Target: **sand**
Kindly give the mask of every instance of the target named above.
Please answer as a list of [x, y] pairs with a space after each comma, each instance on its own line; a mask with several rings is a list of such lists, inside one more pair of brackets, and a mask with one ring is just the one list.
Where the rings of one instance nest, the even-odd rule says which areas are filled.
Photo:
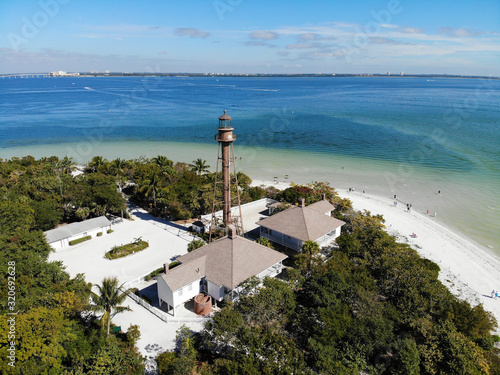
[[[476, 244], [464, 236], [451, 230], [440, 223], [434, 217], [434, 212], [429, 213], [412, 210], [408, 212], [406, 208], [406, 202], [399, 202], [395, 207], [393, 197], [383, 197], [367, 194], [357, 191], [352, 192], [342, 189], [337, 190], [340, 196], [351, 200], [355, 210], [367, 210], [374, 214], [381, 214], [385, 219], [386, 230], [400, 242], [409, 244], [423, 257], [433, 261], [439, 265], [441, 269], [439, 279], [458, 298], [466, 300], [473, 305], [482, 304], [486, 310], [491, 312], [500, 324], [500, 299], [491, 298], [491, 290], [500, 290], [500, 258], [486, 248]], [[273, 186], [280, 189], [287, 188], [288, 184], [282, 182], [260, 181], [255, 180], [252, 185]], [[496, 334], [500, 334], [500, 329], [497, 329]], [[411, 236], [416, 233], [416, 237]]]

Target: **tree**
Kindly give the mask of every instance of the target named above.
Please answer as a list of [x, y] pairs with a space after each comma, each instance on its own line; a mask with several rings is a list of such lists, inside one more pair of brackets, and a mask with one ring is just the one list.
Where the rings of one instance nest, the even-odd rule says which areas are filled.
[[118, 305], [125, 301], [126, 297], [130, 293], [130, 289], [122, 291], [123, 284], [118, 286], [118, 280], [115, 276], [110, 278], [103, 278], [102, 285], [94, 285], [99, 289], [99, 294], [92, 292], [91, 296], [94, 303], [95, 303], [94, 310], [99, 311], [104, 311], [104, 314], [102, 318], [107, 320], [107, 334], [109, 337], [110, 330], [111, 318], [117, 314], [126, 311], [130, 311], [130, 308]]
[[100, 167], [106, 163], [108, 161], [101, 156], [94, 156], [88, 166], [92, 171], [93, 172], [98, 172], [99, 168]]
[[73, 161], [71, 157], [69, 157], [65, 156], [62, 160], [59, 161], [58, 166], [64, 174], [71, 174], [71, 173], [75, 168], [76, 163], [74, 162]]
[[142, 181], [139, 191], [144, 193], [147, 198], [152, 193], [153, 203], [154, 207], [156, 208], [157, 202], [156, 198], [158, 192], [160, 188], [161, 180], [158, 170], [154, 169], [148, 174], [147, 178]]
[[130, 163], [126, 160], [118, 158], [111, 162], [111, 168], [114, 173], [116, 177], [116, 179], [119, 189], [120, 193], [122, 190], [122, 178], [126, 168], [130, 166]]
[[313, 241], [309, 240], [303, 243], [301, 252], [295, 256], [295, 264], [300, 270], [304, 274], [308, 274], [313, 268], [317, 261], [316, 255], [321, 251], [319, 244]]
[[203, 240], [199, 239], [195, 239], [197, 240], [194, 240], [190, 243], [188, 244], [187, 251], [190, 252], [203, 246], [206, 244]]
[[265, 246], [271, 249], [275, 249], [274, 248], [268, 238], [263, 237], [259, 237], [256, 242], [261, 245]]
[[194, 159], [193, 164], [192, 171], [197, 173], [198, 176], [202, 176], [201, 175], [209, 172], [209, 170], [210, 166], [206, 164], [206, 160], [201, 160], [203, 159], [199, 158], [195, 160]]

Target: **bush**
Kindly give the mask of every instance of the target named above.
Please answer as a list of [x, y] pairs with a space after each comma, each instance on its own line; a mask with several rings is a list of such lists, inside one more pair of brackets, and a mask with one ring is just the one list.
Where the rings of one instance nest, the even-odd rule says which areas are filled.
[[153, 271], [147, 275], [145, 277], [145, 281], [148, 281], [154, 278], [164, 272], [164, 267], [161, 267]]
[[113, 232], [113, 230], [112, 229], [108, 229], [107, 232], [107, 234], [109, 234]]
[[87, 236], [77, 239], [70, 241], [69, 240], [69, 245], [72, 246], [77, 244], [91, 239], [92, 238], [89, 234], [89, 236]]
[[108, 259], [115, 259], [123, 257], [136, 252], [141, 251], [145, 249], [149, 246], [148, 242], [141, 240], [137, 240], [133, 242], [125, 245], [120, 246], [116, 246], [106, 253], [105, 256]]
[[197, 240], [194, 240], [190, 243], [188, 244], [187, 251], [190, 252], [203, 246], [206, 244], [205, 241], [204, 241], [200, 239], [195, 239]]
[[[164, 267], [161, 267], [157, 269], [145, 276], [145, 281], [148, 281], [156, 277], [164, 272]], [[178, 261], [174, 261], [169, 264], [169, 269], [171, 269], [179, 265], [179, 263]]]
[[149, 304], [151, 305], [153, 304], [152, 301], [149, 297], [145, 295], [141, 295], [140, 298], [141, 298]]
[[99, 237], [103, 235], [103, 232], [98, 232], [97, 235], [97, 237]]

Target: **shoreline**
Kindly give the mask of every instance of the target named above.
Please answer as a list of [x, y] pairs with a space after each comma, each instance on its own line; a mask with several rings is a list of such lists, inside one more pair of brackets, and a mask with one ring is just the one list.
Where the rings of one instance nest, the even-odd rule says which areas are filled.
[[[355, 191], [351, 192], [345, 189], [338, 189], [334, 187], [340, 197], [350, 199], [355, 210], [367, 210], [374, 214], [382, 214], [385, 220], [385, 230], [399, 242], [408, 244], [422, 256], [438, 264], [440, 268], [439, 279], [456, 297], [467, 301], [473, 306], [480, 304], [495, 317], [500, 325], [500, 300], [494, 299], [490, 296], [491, 291], [500, 289], [500, 257], [492, 253], [488, 248], [475, 243], [470, 239], [435, 220], [433, 216], [414, 210], [407, 212], [405, 204], [394, 205], [392, 199]], [[290, 185], [282, 182], [278, 184], [268, 181], [254, 180], [252, 186], [272, 186], [282, 190]], [[500, 328], [497, 328], [496, 334], [500, 334]], [[411, 237], [414, 232], [416, 237]]]
[[[293, 182], [303, 184], [313, 181], [327, 181], [339, 190], [354, 187], [358, 190], [365, 190], [371, 194], [382, 197], [391, 197], [396, 194], [401, 201], [412, 203], [414, 208], [423, 211], [437, 212], [437, 221], [473, 240], [476, 245], [487, 247], [495, 255], [500, 256], [500, 239], [497, 234], [497, 229], [500, 225], [500, 217], [496, 214], [500, 207], [500, 193], [495, 187], [494, 181], [485, 181], [476, 173], [464, 173], [427, 169], [395, 162], [316, 152], [312, 150], [307, 151], [278, 149], [243, 145], [238, 145], [238, 154], [237, 169], [256, 180], [272, 180], [275, 175], [280, 182]], [[100, 155], [109, 160], [116, 158], [132, 159], [142, 157], [150, 158], [160, 155], [165, 155], [176, 162], [191, 162], [198, 157], [205, 160], [215, 169], [217, 150], [217, 143], [194, 143], [151, 141], [105, 141], [97, 139], [88, 139], [73, 143], [69, 142], [31, 146], [0, 148], [0, 157], [7, 158], [31, 155], [36, 158], [54, 155], [61, 157], [68, 156], [80, 164], [86, 164], [93, 156]]]

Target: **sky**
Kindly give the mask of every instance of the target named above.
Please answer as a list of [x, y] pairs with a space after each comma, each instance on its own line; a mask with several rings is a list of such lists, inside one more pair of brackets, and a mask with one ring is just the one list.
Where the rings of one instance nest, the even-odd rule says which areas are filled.
[[381, 1], [293, 0], [135, 0], [110, 1], [106, 0], [0, 0], [0, 73], [65, 71], [70, 72], [107, 71], [118, 72], [265, 73], [364, 73], [447, 74], [500, 76], [500, 0], [385, 0]]

